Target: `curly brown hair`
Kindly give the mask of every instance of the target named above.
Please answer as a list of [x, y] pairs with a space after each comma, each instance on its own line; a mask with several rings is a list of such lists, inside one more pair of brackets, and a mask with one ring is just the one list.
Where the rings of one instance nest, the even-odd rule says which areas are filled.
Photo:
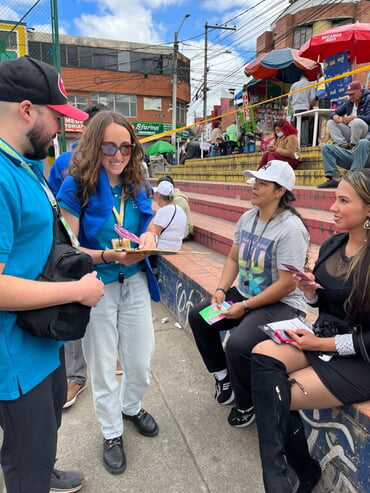
[[83, 208], [87, 205], [90, 195], [95, 193], [101, 168], [101, 147], [106, 127], [112, 123], [115, 123], [122, 126], [129, 132], [131, 143], [135, 145], [127, 165], [121, 174], [121, 178], [123, 185], [123, 197], [135, 196], [143, 185], [148, 195], [152, 193], [147, 183], [142, 165], [143, 153], [142, 147], [135, 134], [130, 122], [121, 114], [113, 111], [102, 111], [95, 115], [91, 122], [85, 129], [81, 139], [74, 151], [72, 156], [72, 160], [69, 172], [75, 179], [78, 184], [78, 197]]

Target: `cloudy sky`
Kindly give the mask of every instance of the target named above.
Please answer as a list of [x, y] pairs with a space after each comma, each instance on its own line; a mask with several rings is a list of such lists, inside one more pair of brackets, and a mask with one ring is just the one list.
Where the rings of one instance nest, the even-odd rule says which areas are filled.
[[[289, 1], [263, 0], [99, 0], [59, 0], [58, 5], [60, 32], [64, 34], [77, 35], [153, 44], [161, 44], [173, 46], [174, 34], [178, 30], [179, 50], [191, 60], [192, 68], [192, 102], [189, 111], [192, 115], [202, 116], [202, 98], [195, 99], [198, 89], [202, 94], [202, 85], [204, 70], [204, 43], [205, 25], [236, 27], [236, 31], [208, 28], [208, 108], [219, 101], [220, 96], [232, 88], [238, 92], [246, 81], [243, 68], [247, 63], [255, 58], [255, 38], [269, 28], [280, 12], [289, 5]], [[24, 20], [29, 27], [33, 27], [38, 31], [48, 31], [50, 22], [49, 0], [20, 0], [2, 0], [0, 8], [0, 19], [20, 19], [33, 5], [37, 4]], [[191, 14], [183, 23], [179, 32], [180, 26], [186, 14]]]

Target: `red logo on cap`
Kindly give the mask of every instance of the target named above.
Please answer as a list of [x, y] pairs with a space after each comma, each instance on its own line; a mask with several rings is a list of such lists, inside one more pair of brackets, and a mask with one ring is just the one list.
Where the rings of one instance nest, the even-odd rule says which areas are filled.
[[67, 95], [66, 90], [64, 86], [63, 80], [61, 78], [59, 74], [58, 77], [58, 85], [59, 89], [63, 96], [67, 99]]

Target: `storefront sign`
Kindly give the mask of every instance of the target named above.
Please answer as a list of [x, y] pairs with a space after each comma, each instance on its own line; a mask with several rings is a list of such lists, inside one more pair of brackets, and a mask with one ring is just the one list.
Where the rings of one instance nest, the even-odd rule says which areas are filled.
[[[136, 134], [140, 136], [147, 136], [159, 134], [169, 131], [173, 128], [171, 123], [147, 122], [131, 122]], [[189, 132], [186, 130], [176, 133], [177, 137], [188, 138]]]
[[65, 131], [68, 132], [74, 133], [78, 132], [78, 133], [82, 132], [83, 128], [83, 122], [78, 121], [70, 118], [65, 117], [64, 119], [65, 123]]

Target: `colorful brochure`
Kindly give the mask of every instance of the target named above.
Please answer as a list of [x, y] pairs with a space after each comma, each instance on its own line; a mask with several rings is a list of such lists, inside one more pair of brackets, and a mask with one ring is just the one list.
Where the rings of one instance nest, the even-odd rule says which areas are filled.
[[210, 325], [226, 317], [222, 314], [229, 309], [233, 302], [231, 301], [224, 301], [219, 304], [215, 303], [208, 306], [199, 312], [199, 313], [206, 322]]

